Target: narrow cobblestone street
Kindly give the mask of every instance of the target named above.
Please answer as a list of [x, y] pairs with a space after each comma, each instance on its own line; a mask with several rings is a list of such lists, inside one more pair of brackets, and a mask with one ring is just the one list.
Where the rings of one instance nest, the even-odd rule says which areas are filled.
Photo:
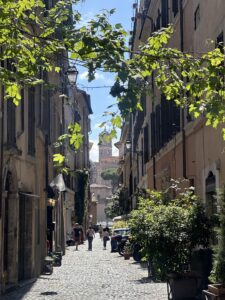
[[13, 292], [2, 297], [2, 300], [34, 300], [38, 299], [83, 300], [119, 299], [130, 300], [136, 299], [163, 300], [167, 300], [166, 285], [162, 283], [150, 283], [147, 279], [147, 270], [141, 266], [132, 259], [128, 260], [124, 260], [118, 253], [110, 253], [110, 243], [104, 252], [98, 233], [93, 241], [93, 251], [87, 251], [87, 242], [79, 247], [79, 251], [75, 251], [75, 247], [68, 247], [65, 255], [63, 258], [61, 267], [54, 267], [53, 275], [41, 275], [33, 284], [28, 284]]

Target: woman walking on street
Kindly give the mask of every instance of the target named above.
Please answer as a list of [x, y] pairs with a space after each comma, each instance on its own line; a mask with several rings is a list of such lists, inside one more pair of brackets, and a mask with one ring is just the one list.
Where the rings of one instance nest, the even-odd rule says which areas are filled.
[[81, 230], [78, 223], [75, 223], [73, 230], [73, 238], [75, 242], [76, 249], [74, 250], [78, 250], [78, 246], [80, 242], [80, 240]]
[[103, 250], [106, 250], [107, 241], [109, 240], [109, 233], [105, 227], [103, 230], [103, 235], [102, 233], [103, 239]]
[[88, 250], [91, 251], [92, 251], [92, 245], [93, 239], [95, 235], [95, 233], [94, 229], [90, 226], [88, 230], [87, 231], [86, 236], [88, 240]]

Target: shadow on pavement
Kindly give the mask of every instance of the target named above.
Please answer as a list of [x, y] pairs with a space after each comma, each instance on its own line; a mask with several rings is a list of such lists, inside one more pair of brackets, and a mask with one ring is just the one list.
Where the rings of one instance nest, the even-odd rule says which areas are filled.
[[56, 295], [59, 293], [51, 291], [46, 291], [48, 292], [43, 292], [39, 294], [41, 295]]
[[132, 281], [137, 283], [138, 284], [142, 284], [151, 283], [158, 284], [156, 283], [160, 284], [163, 282], [155, 282], [152, 278], [148, 277], [141, 277], [143, 278], [136, 280], [132, 280]]

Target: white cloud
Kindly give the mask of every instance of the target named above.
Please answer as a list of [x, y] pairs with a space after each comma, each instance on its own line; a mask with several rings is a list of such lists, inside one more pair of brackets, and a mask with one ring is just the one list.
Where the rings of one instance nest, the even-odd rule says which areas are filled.
[[101, 74], [97, 72], [95, 75], [95, 79], [97, 80], [101, 80], [105, 81], [106, 79], [103, 74]]
[[[102, 73], [96, 72], [95, 76], [95, 80], [97, 81], [101, 81], [102, 82], [106, 85], [113, 85], [114, 82], [113, 79], [106, 76]], [[79, 80], [83, 81], [87, 81], [88, 79], [88, 73], [89, 72], [85, 71], [80, 74], [79, 75]]]
[[87, 80], [88, 79], [87, 75], [88, 77], [88, 73], [89, 72], [85, 71], [79, 75], [79, 79], [82, 80]]
[[93, 145], [90, 151], [90, 160], [94, 162], [98, 162], [99, 160], [99, 152], [98, 141], [96, 140], [91, 140], [89, 141], [93, 143]]
[[[104, 75], [98, 72], [95, 74], [95, 80], [107, 81], [106, 80], [106, 79]], [[79, 75], [79, 79], [82, 80], [87, 80], [88, 78], [88, 73], [89, 72], [85, 71]]]
[[87, 26], [88, 22], [92, 19], [93, 19], [95, 15], [94, 12], [89, 11], [89, 12], [82, 14], [82, 15], [81, 19], [79, 23], [79, 27], [86, 26]]
[[94, 129], [100, 129], [100, 127], [99, 127], [101, 123], [98, 123], [94, 124], [93, 130]]

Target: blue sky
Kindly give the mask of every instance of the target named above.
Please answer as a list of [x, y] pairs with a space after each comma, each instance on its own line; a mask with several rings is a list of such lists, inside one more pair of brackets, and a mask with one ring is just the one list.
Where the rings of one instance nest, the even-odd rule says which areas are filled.
[[[91, 97], [91, 101], [93, 113], [91, 117], [91, 123], [92, 131], [90, 135], [90, 141], [94, 142], [90, 155], [91, 160], [96, 161], [98, 160], [98, 136], [101, 131], [101, 129], [97, 126], [104, 120], [102, 116], [108, 105], [115, 103], [115, 99], [109, 95], [109, 88], [84, 88], [86, 87], [107, 86], [111, 86], [113, 83], [113, 75], [108, 73], [101, 72], [97, 72], [95, 81], [89, 83], [86, 78], [87, 70], [78, 67], [79, 73], [77, 83], [78, 87], [86, 91]], [[126, 31], [130, 31], [132, 29], [131, 18], [133, 15], [133, 10], [132, 5], [134, 2], [134, 0], [113, 0], [109, 1], [105, 0], [86, 0], [82, 3], [81, 3], [75, 7], [82, 15], [82, 23], [86, 24], [85, 23], [92, 18], [102, 10], [115, 8], [116, 10], [115, 14], [109, 19], [112, 24], [121, 23]], [[113, 152], [115, 156], [117, 153], [114, 147]]]

